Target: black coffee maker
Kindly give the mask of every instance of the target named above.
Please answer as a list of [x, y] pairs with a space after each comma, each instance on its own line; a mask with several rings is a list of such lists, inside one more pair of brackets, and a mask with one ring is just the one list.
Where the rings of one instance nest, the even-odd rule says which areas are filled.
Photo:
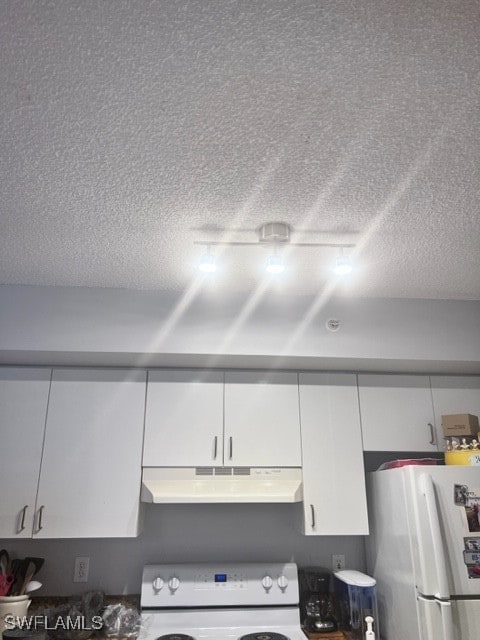
[[324, 632], [327, 633], [337, 630], [337, 624], [334, 613], [334, 604], [330, 591], [331, 573], [326, 569], [319, 567], [307, 567], [299, 569], [300, 606], [301, 618], [301, 624], [305, 631], [320, 633]]

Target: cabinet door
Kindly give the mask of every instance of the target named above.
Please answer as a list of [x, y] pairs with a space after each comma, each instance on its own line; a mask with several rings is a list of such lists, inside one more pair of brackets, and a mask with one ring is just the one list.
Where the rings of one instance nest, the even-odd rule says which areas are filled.
[[298, 391], [298, 377], [296, 373], [284, 372], [251, 372], [234, 371], [225, 373], [225, 448], [224, 465], [274, 467], [279, 466], [292, 467], [301, 466], [301, 454]]
[[138, 371], [116, 370], [63, 369], [53, 371], [45, 434], [45, 439], [37, 500], [37, 511], [33, 537], [53, 538], [112, 537], [130, 537], [138, 534], [138, 526], [146, 373]]
[[356, 378], [355, 374], [300, 373], [299, 378], [300, 412], [303, 456], [303, 475], [305, 535], [368, 535], [368, 525], [363, 454]]
[[51, 369], [21, 368], [8, 368], [0, 368], [0, 417], [1, 429], [0, 450], [1, 454], [0, 475], [0, 538], [31, 537], [42, 450], [51, 373]]
[[469, 413], [480, 417], [480, 376], [431, 376], [431, 382], [436, 429], [439, 437], [439, 442], [443, 442], [443, 432], [441, 415]]
[[435, 433], [430, 381], [428, 376], [406, 375], [379, 375], [359, 374], [358, 381], [361, 419], [364, 449], [368, 451], [438, 451], [437, 440]]
[[162, 466], [166, 467], [179, 466], [221, 466], [223, 461], [223, 413], [224, 373], [219, 371], [151, 370], [148, 374], [148, 379], [143, 460], [143, 466]]

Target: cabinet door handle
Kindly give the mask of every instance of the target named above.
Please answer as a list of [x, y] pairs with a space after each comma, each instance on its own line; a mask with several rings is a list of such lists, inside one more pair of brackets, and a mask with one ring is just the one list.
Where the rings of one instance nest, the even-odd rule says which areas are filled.
[[38, 526], [37, 531], [38, 531], [42, 530], [43, 526], [42, 521], [44, 506], [43, 504], [39, 509], [38, 514]]
[[229, 438], [229, 459], [232, 459], [233, 455], [233, 438], [231, 435]]
[[214, 437], [213, 452], [213, 459], [215, 460], [217, 457], [217, 453], [218, 437], [216, 436]]
[[310, 504], [311, 512], [311, 528], [314, 529], [315, 527], [315, 512], [314, 505], [312, 504]]
[[18, 531], [18, 533], [19, 533], [25, 529], [25, 523], [26, 511], [28, 507], [28, 505], [25, 505], [22, 510], [21, 512], [22, 514], [21, 516], [20, 527]]
[[428, 426], [430, 430], [430, 439], [429, 443], [432, 445], [436, 444], [436, 439], [434, 429], [434, 427], [432, 423], [428, 423]]

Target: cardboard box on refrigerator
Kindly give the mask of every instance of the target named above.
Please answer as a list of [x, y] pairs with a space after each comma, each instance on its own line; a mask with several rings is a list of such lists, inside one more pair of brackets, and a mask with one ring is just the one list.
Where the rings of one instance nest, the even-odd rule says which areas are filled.
[[444, 436], [473, 436], [477, 437], [479, 430], [479, 421], [478, 416], [466, 413], [464, 414], [460, 414], [442, 415], [442, 423]]

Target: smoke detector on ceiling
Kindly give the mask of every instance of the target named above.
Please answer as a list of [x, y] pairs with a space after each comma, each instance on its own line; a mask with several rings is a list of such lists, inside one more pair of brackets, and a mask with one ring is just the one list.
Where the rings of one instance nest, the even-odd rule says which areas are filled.
[[339, 331], [341, 324], [339, 320], [337, 319], [328, 319], [326, 322], [326, 326], [327, 330], [331, 332], [335, 332]]

